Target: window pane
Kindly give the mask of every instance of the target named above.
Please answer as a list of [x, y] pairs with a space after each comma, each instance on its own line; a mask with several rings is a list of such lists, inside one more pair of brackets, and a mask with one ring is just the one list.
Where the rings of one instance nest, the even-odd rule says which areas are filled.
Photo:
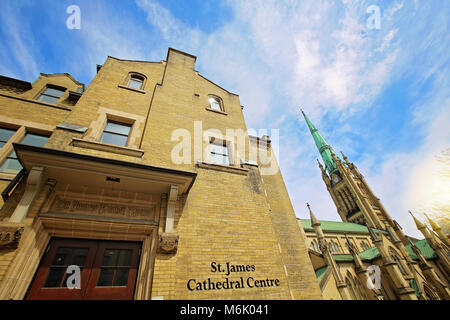
[[118, 135], [113, 133], [104, 132], [102, 138], [101, 137], [101, 142], [117, 145], [121, 146], [125, 146], [128, 138], [127, 136]]
[[125, 250], [120, 250], [120, 251], [117, 262], [117, 266], [130, 266], [131, 264], [132, 250], [124, 249]]
[[87, 249], [74, 249], [72, 260], [71, 264], [77, 265], [81, 267], [82, 266], [84, 266], [85, 262], [89, 249], [85, 248]]
[[51, 267], [48, 276], [44, 285], [44, 287], [50, 288], [53, 287], [60, 287], [61, 279], [65, 276], [65, 272], [66, 268], [64, 267]]
[[210, 108], [216, 110], [221, 111], [221, 109], [220, 104], [218, 100], [214, 98], [210, 98], [209, 100], [210, 104]]
[[108, 121], [105, 131], [126, 135], [128, 135], [130, 131], [131, 125], [121, 124], [109, 121]]
[[112, 286], [113, 279], [114, 273], [115, 270], [112, 268], [102, 268], [100, 272], [99, 278], [97, 284], [97, 286]]
[[225, 165], [229, 165], [229, 161], [228, 156], [224, 155], [217, 154], [211, 153], [211, 162], [217, 164]]
[[214, 153], [227, 155], [228, 154], [228, 150], [227, 146], [225, 146], [221, 144], [211, 143], [210, 146], [210, 152], [214, 152]]
[[0, 128], [0, 141], [5, 142], [7, 142], [12, 136], [14, 134], [16, 130], [7, 129], [3, 128]]
[[119, 250], [113, 249], [106, 249], [104, 253], [103, 259], [102, 262], [102, 266], [115, 266], [117, 265], [117, 261], [119, 254]]
[[54, 104], [60, 99], [56, 97], [49, 96], [42, 94], [38, 99], [38, 100]]
[[60, 98], [64, 92], [65, 91], [53, 88], [47, 88], [43, 93], [43, 94]]
[[128, 87], [129, 86], [131, 88], [137, 89], [141, 89], [143, 82], [142, 80], [135, 78], [131, 78], [129, 81]]
[[34, 146], [43, 147], [48, 140], [49, 138], [50, 137], [33, 134], [27, 133], [25, 137], [21, 142], [23, 144], [31, 145]]
[[113, 285], [116, 286], [126, 286], [128, 281], [128, 277], [129, 269], [127, 268], [119, 268], [121, 269], [116, 269], [116, 273]]
[[16, 159], [12, 158], [8, 158], [0, 167], [0, 172], [13, 173], [18, 173], [22, 168], [19, 161]]
[[70, 259], [72, 249], [70, 248], [58, 248], [58, 250], [52, 263], [52, 265], [58, 265], [65, 266], [69, 264], [69, 257]]

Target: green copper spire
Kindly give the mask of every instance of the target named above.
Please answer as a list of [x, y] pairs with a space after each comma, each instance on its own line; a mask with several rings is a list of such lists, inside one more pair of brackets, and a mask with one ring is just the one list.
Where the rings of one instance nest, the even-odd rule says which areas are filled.
[[337, 171], [336, 164], [332, 158], [331, 152], [335, 153], [330, 146], [323, 137], [318, 130], [312, 123], [302, 110], [301, 110], [310, 131], [312, 135], [316, 145], [321, 155], [327, 171], [329, 175]]

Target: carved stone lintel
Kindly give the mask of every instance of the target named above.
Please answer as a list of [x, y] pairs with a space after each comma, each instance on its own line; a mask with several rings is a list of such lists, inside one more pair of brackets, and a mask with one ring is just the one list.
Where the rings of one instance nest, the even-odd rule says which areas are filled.
[[159, 243], [158, 252], [161, 253], [169, 254], [176, 253], [177, 251], [178, 245], [179, 235], [174, 233], [168, 233], [164, 232], [159, 234]]
[[22, 235], [24, 229], [24, 225], [22, 224], [12, 223], [2, 222], [4, 223], [0, 223], [0, 250], [3, 249], [13, 249], [17, 248]]

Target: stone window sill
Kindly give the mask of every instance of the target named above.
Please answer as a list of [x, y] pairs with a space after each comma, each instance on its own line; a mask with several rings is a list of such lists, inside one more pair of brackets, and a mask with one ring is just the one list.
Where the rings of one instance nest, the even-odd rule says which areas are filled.
[[120, 84], [119, 83], [118, 87], [124, 89], [125, 89], [136, 92], [144, 94], [146, 93], [146, 91], [138, 89], [131, 88]]
[[206, 107], [205, 109], [208, 111], [214, 112], [220, 114], [224, 115], [228, 115], [228, 113], [221, 111], [216, 110]]
[[124, 155], [136, 157], [141, 158], [144, 154], [144, 150], [134, 148], [126, 147], [110, 144], [100, 142], [92, 141], [85, 140], [77, 138], [72, 138], [72, 145], [78, 147], [108, 152]]
[[199, 161], [195, 165], [200, 168], [207, 169], [215, 170], [230, 173], [243, 175], [247, 175], [247, 174], [249, 170], [244, 168], [222, 165], [211, 163]]

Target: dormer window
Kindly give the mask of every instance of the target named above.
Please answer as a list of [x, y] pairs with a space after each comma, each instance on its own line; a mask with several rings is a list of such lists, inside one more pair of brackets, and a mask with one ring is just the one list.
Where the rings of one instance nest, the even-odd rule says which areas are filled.
[[38, 100], [54, 104], [56, 104], [64, 93], [66, 89], [61, 87], [51, 86], [47, 86], [45, 90], [42, 92], [38, 98]]
[[223, 111], [222, 103], [221, 102], [219, 98], [214, 96], [210, 96], [209, 99], [210, 108], [213, 110], [219, 111]]
[[128, 85], [128, 87], [133, 89], [142, 90], [144, 85], [145, 79], [143, 76], [135, 74], [131, 74], [129, 78]]

